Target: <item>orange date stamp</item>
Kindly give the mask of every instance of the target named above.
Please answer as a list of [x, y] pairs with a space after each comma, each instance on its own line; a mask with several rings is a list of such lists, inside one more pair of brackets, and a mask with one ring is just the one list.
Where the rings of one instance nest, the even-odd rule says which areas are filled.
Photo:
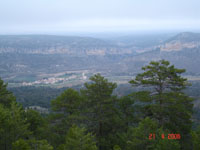
[[[161, 134], [159, 138], [165, 139], [165, 138], [169, 139], [180, 140], [181, 139], [181, 135], [179, 134], [175, 134], [171, 133], [173, 134], [166, 134], [168, 135], [162, 134]], [[156, 134], [154, 133], [150, 133], [149, 136], [149, 140], [155, 140], [156, 138]]]

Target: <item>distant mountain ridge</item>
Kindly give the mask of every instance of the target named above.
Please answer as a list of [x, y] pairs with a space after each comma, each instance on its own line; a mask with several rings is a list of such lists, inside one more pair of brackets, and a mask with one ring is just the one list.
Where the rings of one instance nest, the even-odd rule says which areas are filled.
[[160, 46], [160, 50], [163, 51], [179, 51], [186, 48], [190, 49], [192, 48], [196, 48], [200, 47], [200, 33], [184, 32], [182, 33], [181, 33], [171, 38], [164, 42], [164, 44]]
[[[153, 39], [155, 47], [150, 44], [152, 48], [148, 51], [138, 53], [134, 51], [142, 47], [135, 47], [129, 43], [137, 43], [137, 40], [131, 39], [127, 44], [132, 46], [121, 46], [105, 40], [87, 37], [74, 37], [56, 36], [38, 35], [16, 36], [0, 36], [0, 76], [9, 80], [27, 76], [28, 73], [31, 78], [33, 76], [37, 76], [41, 74], [56, 73], [72, 70], [89, 70], [93, 72], [101, 72], [110, 75], [135, 75], [139, 72], [141, 72], [141, 67], [149, 63], [150, 61], [164, 59], [168, 60], [177, 67], [186, 69], [188, 75], [200, 76], [200, 48], [199, 44], [200, 40], [200, 33], [192, 33], [184, 32], [170, 38], [161, 43], [154, 41], [159, 41], [160, 37]], [[140, 36], [138, 45], [142, 44], [142, 39]], [[152, 40], [145, 39], [147, 45], [147, 43]], [[124, 38], [121, 39], [117, 41], [123, 42]]]
[[[185, 32], [183, 33], [177, 34], [177, 35], [165, 41], [162, 45], [158, 46], [155, 50], [143, 53], [139, 55], [131, 57], [126, 60], [128, 65], [128, 63], [135, 64], [146, 64], [150, 61], [155, 60], [165, 59], [170, 61], [171, 63], [180, 68], [184, 68], [187, 70], [187, 74], [194, 75], [200, 75], [200, 66], [199, 68], [200, 60], [200, 33], [195, 33]], [[139, 71], [140, 66], [134, 68], [138, 68]]]
[[168, 39], [169, 40], [164, 41], [166, 42], [164, 43], [176, 40], [178, 40], [182, 42], [196, 42], [194, 41], [199, 42], [200, 40], [200, 33], [187, 32], [183, 32], [181, 33], [180, 33], [173, 37]]
[[16, 53], [37, 54], [58, 54], [81, 55], [100, 55], [111, 54], [132, 53], [132, 51], [128, 49], [124, 49], [123, 52], [120, 47], [104, 40], [90, 37], [67, 36], [66, 36], [44, 35], [1, 35], [0, 38], [0, 53]]

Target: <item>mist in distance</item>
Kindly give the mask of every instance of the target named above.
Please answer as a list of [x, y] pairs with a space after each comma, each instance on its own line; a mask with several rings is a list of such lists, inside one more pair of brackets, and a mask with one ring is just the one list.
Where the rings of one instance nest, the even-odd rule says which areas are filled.
[[2, 0], [0, 3], [0, 22], [1, 26], [0, 30], [0, 34], [69, 34], [86, 33], [129, 32], [139, 33], [142, 32], [171, 32], [175, 31], [179, 32], [186, 31], [194, 31], [192, 32], [200, 31], [200, 8], [199, 10], [200, 1], [196, 0], [161, 0], [163, 1], [155, 0], [142, 0], [138, 1], [134, 0], [83, 0], [75, 0], [71, 1], [65, 0], [20, 0], [16, 1], [10, 0]]

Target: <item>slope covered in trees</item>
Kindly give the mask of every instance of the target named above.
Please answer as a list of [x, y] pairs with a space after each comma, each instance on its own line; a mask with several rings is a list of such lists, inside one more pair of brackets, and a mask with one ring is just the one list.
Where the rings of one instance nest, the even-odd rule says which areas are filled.
[[131, 85], [141, 87], [139, 91], [130, 94], [125, 96], [116, 96], [113, 92], [118, 85], [109, 81], [99, 74], [96, 74], [90, 78], [90, 82], [86, 83], [83, 88], [79, 91], [70, 88], [66, 90], [59, 96], [51, 101], [52, 112], [45, 116], [33, 110], [24, 110], [21, 105], [17, 103], [13, 94], [8, 91], [5, 83], [0, 79], [0, 150], [56, 150], [143, 150], [166, 150], [170, 149], [181, 150], [186, 150], [190, 149], [197, 150], [200, 148], [200, 135], [199, 128], [192, 130], [192, 121], [193, 99], [184, 93], [184, 89], [189, 86], [187, 79], [180, 76], [186, 70], [176, 68], [167, 61], [161, 60], [159, 61], [153, 61], [148, 65], [142, 68], [143, 72], [137, 75], [134, 79], [130, 81]]

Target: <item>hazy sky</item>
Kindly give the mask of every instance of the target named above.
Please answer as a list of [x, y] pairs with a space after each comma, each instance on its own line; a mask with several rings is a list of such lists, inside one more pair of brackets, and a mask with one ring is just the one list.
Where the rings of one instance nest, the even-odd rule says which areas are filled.
[[43, 33], [80, 32], [96, 32], [119, 31], [148, 31], [171, 30], [180, 30], [187, 31], [200, 30], [200, 0], [0, 0], [0, 34], [31, 33]]

